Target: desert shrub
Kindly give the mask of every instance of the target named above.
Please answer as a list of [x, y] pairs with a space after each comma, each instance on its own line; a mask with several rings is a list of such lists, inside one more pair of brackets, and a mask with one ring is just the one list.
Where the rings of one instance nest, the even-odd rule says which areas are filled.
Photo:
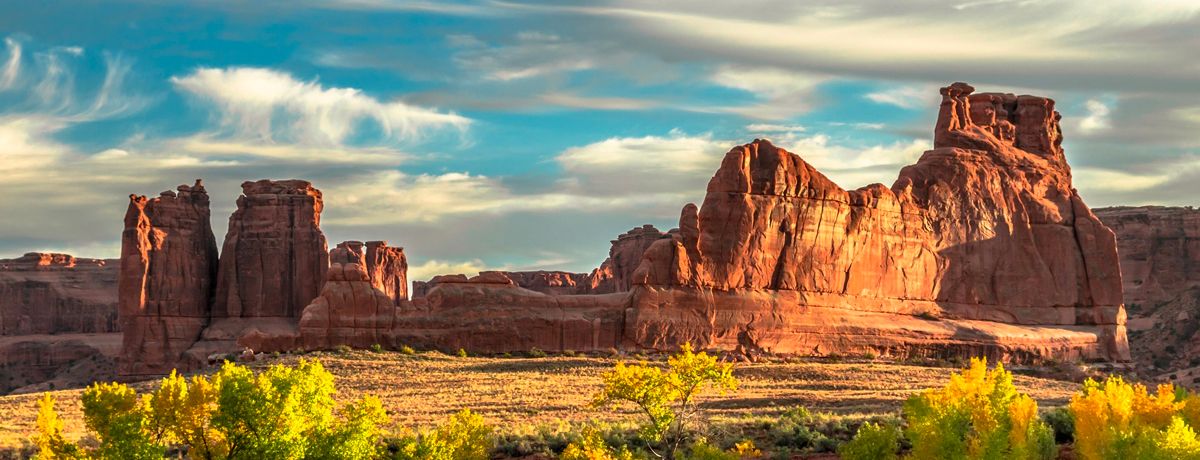
[[1068, 408], [1064, 407], [1060, 407], [1042, 414], [1042, 418], [1053, 431], [1056, 444], [1069, 444], [1074, 442], [1074, 434], [1075, 430], [1074, 423], [1074, 418]]
[[618, 449], [614, 449], [607, 444], [601, 432], [593, 428], [586, 428], [579, 440], [571, 443], [565, 448], [559, 458], [561, 460], [632, 460], [636, 457], [625, 445], [621, 445]]
[[527, 354], [530, 358], [543, 358], [547, 356], [546, 352], [536, 347], [532, 347]]
[[389, 448], [392, 452], [391, 458], [399, 460], [487, 460], [494, 445], [493, 430], [479, 415], [466, 409], [451, 416], [447, 422], [428, 432], [396, 439]]
[[350, 346], [343, 344], [339, 345], [337, 345], [334, 349], [334, 351], [338, 354], [347, 354], [349, 353], [353, 350]]
[[1056, 456], [1053, 434], [1048, 426], [1037, 417], [1037, 403], [1027, 395], [1018, 393], [1012, 383], [1012, 376], [998, 363], [994, 369], [989, 370], [985, 359], [972, 359], [968, 368], [951, 376], [950, 381], [944, 388], [926, 391], [909, 399], [904, 405], [904, 414], [908, 422], [906, 434], [912, 445], [912, 459], [1047, 459]]
[[1200, 420], [1200, 396], [1167, 384], [1159, 385], [1152, 394], [1143, 384], [1129, 384], [1118, 376], [1112, 376], [1102, 383], [1088, 379], [1083, 389], [1072, 397], [1069, 407], [1074, 419], [1076, 451], [1081, 459], [1133, 458], [1158, 459], [1200, 459], [1200, 442], [1193, 428]]
[[[681, 446], [689, 440], [698, 412], [695, 402], [696, 397], [711, 388], [723, 392], [736, 389], [737, 381], [732, 374], [732, 365], [718, 363], [717, 358], [704, 352], [694, 353], [690, 344], [684, 344], [679, 354], [670, 356], [666, 369], [645, 363], [633, 364], [617, 363], [615, 368], [603, 375], [604, 387], [596, 396], [595, 405], [604, 406], [620, 402], [634, 403], [647, 418], [639, 433], [648, 442], [651, 453], [660, 458], [673, 458]], [[657, 444], [661, 450], [656, 450], [652, 444]]]
[[44, 457], [147, 458], [161, 459], [168, 449], [188, 452], [188, 457], [200, 459], [307, 458], [373, 458], [377, 455], [381, 425], [388, 421], [379, 399], [368, 396], [344, 406], [335, 415], [333, 376], [316, 361], [301, 360], [295, 367], [276, 365], [259, 374], [229, 361], [212, 377], [196, 376], [188, 380], [174, 373], [163, 379], [158, 390], [140, 396], [130, 387], [115, 382], [91, 385], [82, 395], [85, 426], [99, 440], [99, 446], [87, 452], [75, 445], [61, 441], [61, 426], [53, 409], [53, 400], [46, 396], [40, 406], [37, 440], [50, 452]]
[[899, 445], [900, 433], [894, 426], [866, 422], [859, 429], [857, 434], [851, 441], [842, 445], [838, 452], [841, 457], [846, 460], [894, 460], [898, 458], [897, 451]]
[[383, 352], [383, 348], [381, 344], [375, 343], [377, 344], [372, 344], [370, 347], [370, 351], [374, 352], [375, 353], [381, 353]]
[[469, 355], [467, 351], [463, 348], [459, 348], [457, 352], [457, 356], [461, 358], [467, 358]]
[[412, 355], [416, 353], [414, 349], [409, 346], [405, 345], [400, 347], [400, 353], [407, 355]]
[[795, 407], [784, 412], [779, 418], [768, 430], [768, 437], [776, 446], [794, 449], [804, 449], [814, 447], [825, 436], [821, 433], [813, 430], [811, 426], [813, 418], [805, 407]]

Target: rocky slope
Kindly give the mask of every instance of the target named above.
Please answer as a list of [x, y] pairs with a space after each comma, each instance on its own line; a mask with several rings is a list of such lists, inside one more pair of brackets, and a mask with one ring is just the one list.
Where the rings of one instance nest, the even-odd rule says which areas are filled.
[[1116, 233], [1124, 284], [1124, 299], [1129, 311], [1130, 341], [1134, 356], [1141, 368], [1165, 374], [1187, 368], [1186, 375], [1199, 374], [1195, 368], [1200, 365], [1200, 260], [1200, 210], [1189, 207], [1144, 206], [1104, 208], [1095, 210], [1097, 216]]

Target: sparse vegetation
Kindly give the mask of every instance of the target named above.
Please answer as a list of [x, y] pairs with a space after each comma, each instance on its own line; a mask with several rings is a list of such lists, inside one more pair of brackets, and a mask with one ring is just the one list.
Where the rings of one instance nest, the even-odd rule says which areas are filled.
[[646, 416], [641, 431], [651, 453], [658, 458], [673, 459], [681, 447], [691, 440], [693, 425], [700, 414], [695, 399], [710, 388], [722, 392], [737, 389], [737, 379], [733, 376], [731, 364], [718, 363], [717, 358], [704, 352], [694, 353], [691, 345], [685, 343], [680, 354], [669, 357], [667, 369], [645, 363], [629, 364], [618, 362], [613, 370], [605, 374], [603, 390], [596, 396], [596, 405], [602, 407], [618, 402], [632, 403]]
[[[418, 429], [380, 434], [387, 440], [376, 447], [398, 446], [401, 438], [418, 436], [446, 423], [449, 416], [467, 407], [495, 428], [490, 457], [560, 457], [568, 446], [581, 441], [586, 430], [593, 429], [616, 456], [624, 446], [634, 458], [650, 457], [648, 443], [639, 433], [641, 413], [631, 404], [618, 404], [605, 411], [588, 410], [595, 391], [604, 385], [603, 375], [614, 368], [616, 360], [589, 356], [540, 358], [461, 357], [430, 353], [406, 355], [398, 351], [377, 353], [366, 350], [353, 350], [345, 354], [315, 351], [304, 355], [284, 354], [277, 359], [244, 363], [247, 368], [260, 373], [277, 364], [296, 366], [301, 358], [318, 359], [333, 376], [339, 391], [332, 396], [339, 405], [351, 404], [359, 394], [376, 394], [397, 426]], [[942, 385], [954, 370], [873, 362], [826, 363], [807, 358], [739, 364], [732, 373], [740, 381], [736, 393], [707, 392], [696, 399], [707, 423], [696, 423], [691, 440], [705, 439], [708, 445], [725, 453], [736, 451], [739, 443], [751, 439], [767, 458], [788, 458], [838, 450], [864, 422], [900, 427], [899, 404], [919, 389]], [[13, 450], [18, 459], [35, 453], [36, 445], [21, 445], [34, 431], [39, 394], [0, 397], [0, 413], [13, 414], [0, 422], [0, 445]], [[91, 449], [98, 441], [86, 433], [80, 389], [53, 391], [63, 440]], [[1014, 384], [1032, 396], [1053, 405], [1065, 404], [1078, 384], [1017, 375]], [[129, 384], [140, 394], [152, 393], [163, 384], [161, 380]], [[661, 356], [649, 356], [651, 366], [667, 367]], [[684, 458], [693, 454], [687, 446], [679, 450]]]

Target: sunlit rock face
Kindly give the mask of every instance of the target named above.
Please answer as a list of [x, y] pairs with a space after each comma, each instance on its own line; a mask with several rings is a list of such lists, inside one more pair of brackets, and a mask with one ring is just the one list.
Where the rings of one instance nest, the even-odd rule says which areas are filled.
[[[627, 338], [639, 346], [657, 348], [691, 342], [797, 352], [842, 352], [909, 341], [891, 329], [927, 315], [943, 318], [935, 324], [922, 324], [917, 339], [975, 353], [1053, 355], [1128, 360], [1120, 277], [1114, 234], [1097, 219], [1072, 188], [1071, 175], [1060, 146], [1059, 115], [1048, 98], [1002, 94], [972, 94], [972, 87], [959, 83], [942, 89], [943, 99], [935, 133], [935, 146], [915, 164], [905, 167], [892, 187], [875, 184], [848, 192], [798, 157], [762, 139], [731, 150], [710, 183], [703, 207], [685, 206], [676, 235], [651, 247], [634, 277], [633, 317], [627, 321]], [[1009, 332], [1007, 325], [1035, 326]]]

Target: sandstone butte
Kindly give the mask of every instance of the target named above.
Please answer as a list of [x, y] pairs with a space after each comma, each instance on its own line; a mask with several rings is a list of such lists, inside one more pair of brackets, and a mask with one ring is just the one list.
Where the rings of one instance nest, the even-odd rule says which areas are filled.
[[1134, 353], [1141, 369], [1153, 369], [1190, 385], [1200, 381], [1200, 362], [1195, 357], [1200, 356], [1200, 315], [1200, 210], [1189, 207], [1144, 206], [1104, 208], [1095, 210], [1096, 215], [1116, 233], [1124, 288], [1124, 301], [1129, 309], [1129, 326]]
[[[1076, 194], [1061, 146], [1060, 117], [1049, 98], [993, 93], [974, 94], [971, 86], [958, 82], [943, 89], [933, 148], [901, 172], [891, 188], [878, 184], [845, 191], [800, 158], [762, 139], [731, 149], [710, 182], [702, 206], [684, 205], [678, 228], [665, 233], [651, 227], [637, 228], [615, 240], [609, 259], [591, 274], [485, 272], [473, 277], [449, 274], [415, 286], [412, 301], [399, 294], [399, 281], [406, 276], [402, 250], [390, 255], [371, 254], [372, 244], [348, 242], [329, 252], [320, 229], [321, 194], [305, 180], [245, 182], [218, 264], [207, 228], [208, 200], [200, 185], [152, 200], [132, 197], [123, 243], [121, 302], [126, 338], [121, 370], [129, 375], [200, 366], [208, 354], [249, 348], [258, 351], [373, 344], [490, 352], [529, 350], [673, 349], [688, 341], [703, 348], [816, 355], [872, 353], [895, 357], [984, 355], [1016, 361], [1052, 359], [1129, 360], [1116, 239]], [[216, 286], [208, 306], [201, 299]]]

